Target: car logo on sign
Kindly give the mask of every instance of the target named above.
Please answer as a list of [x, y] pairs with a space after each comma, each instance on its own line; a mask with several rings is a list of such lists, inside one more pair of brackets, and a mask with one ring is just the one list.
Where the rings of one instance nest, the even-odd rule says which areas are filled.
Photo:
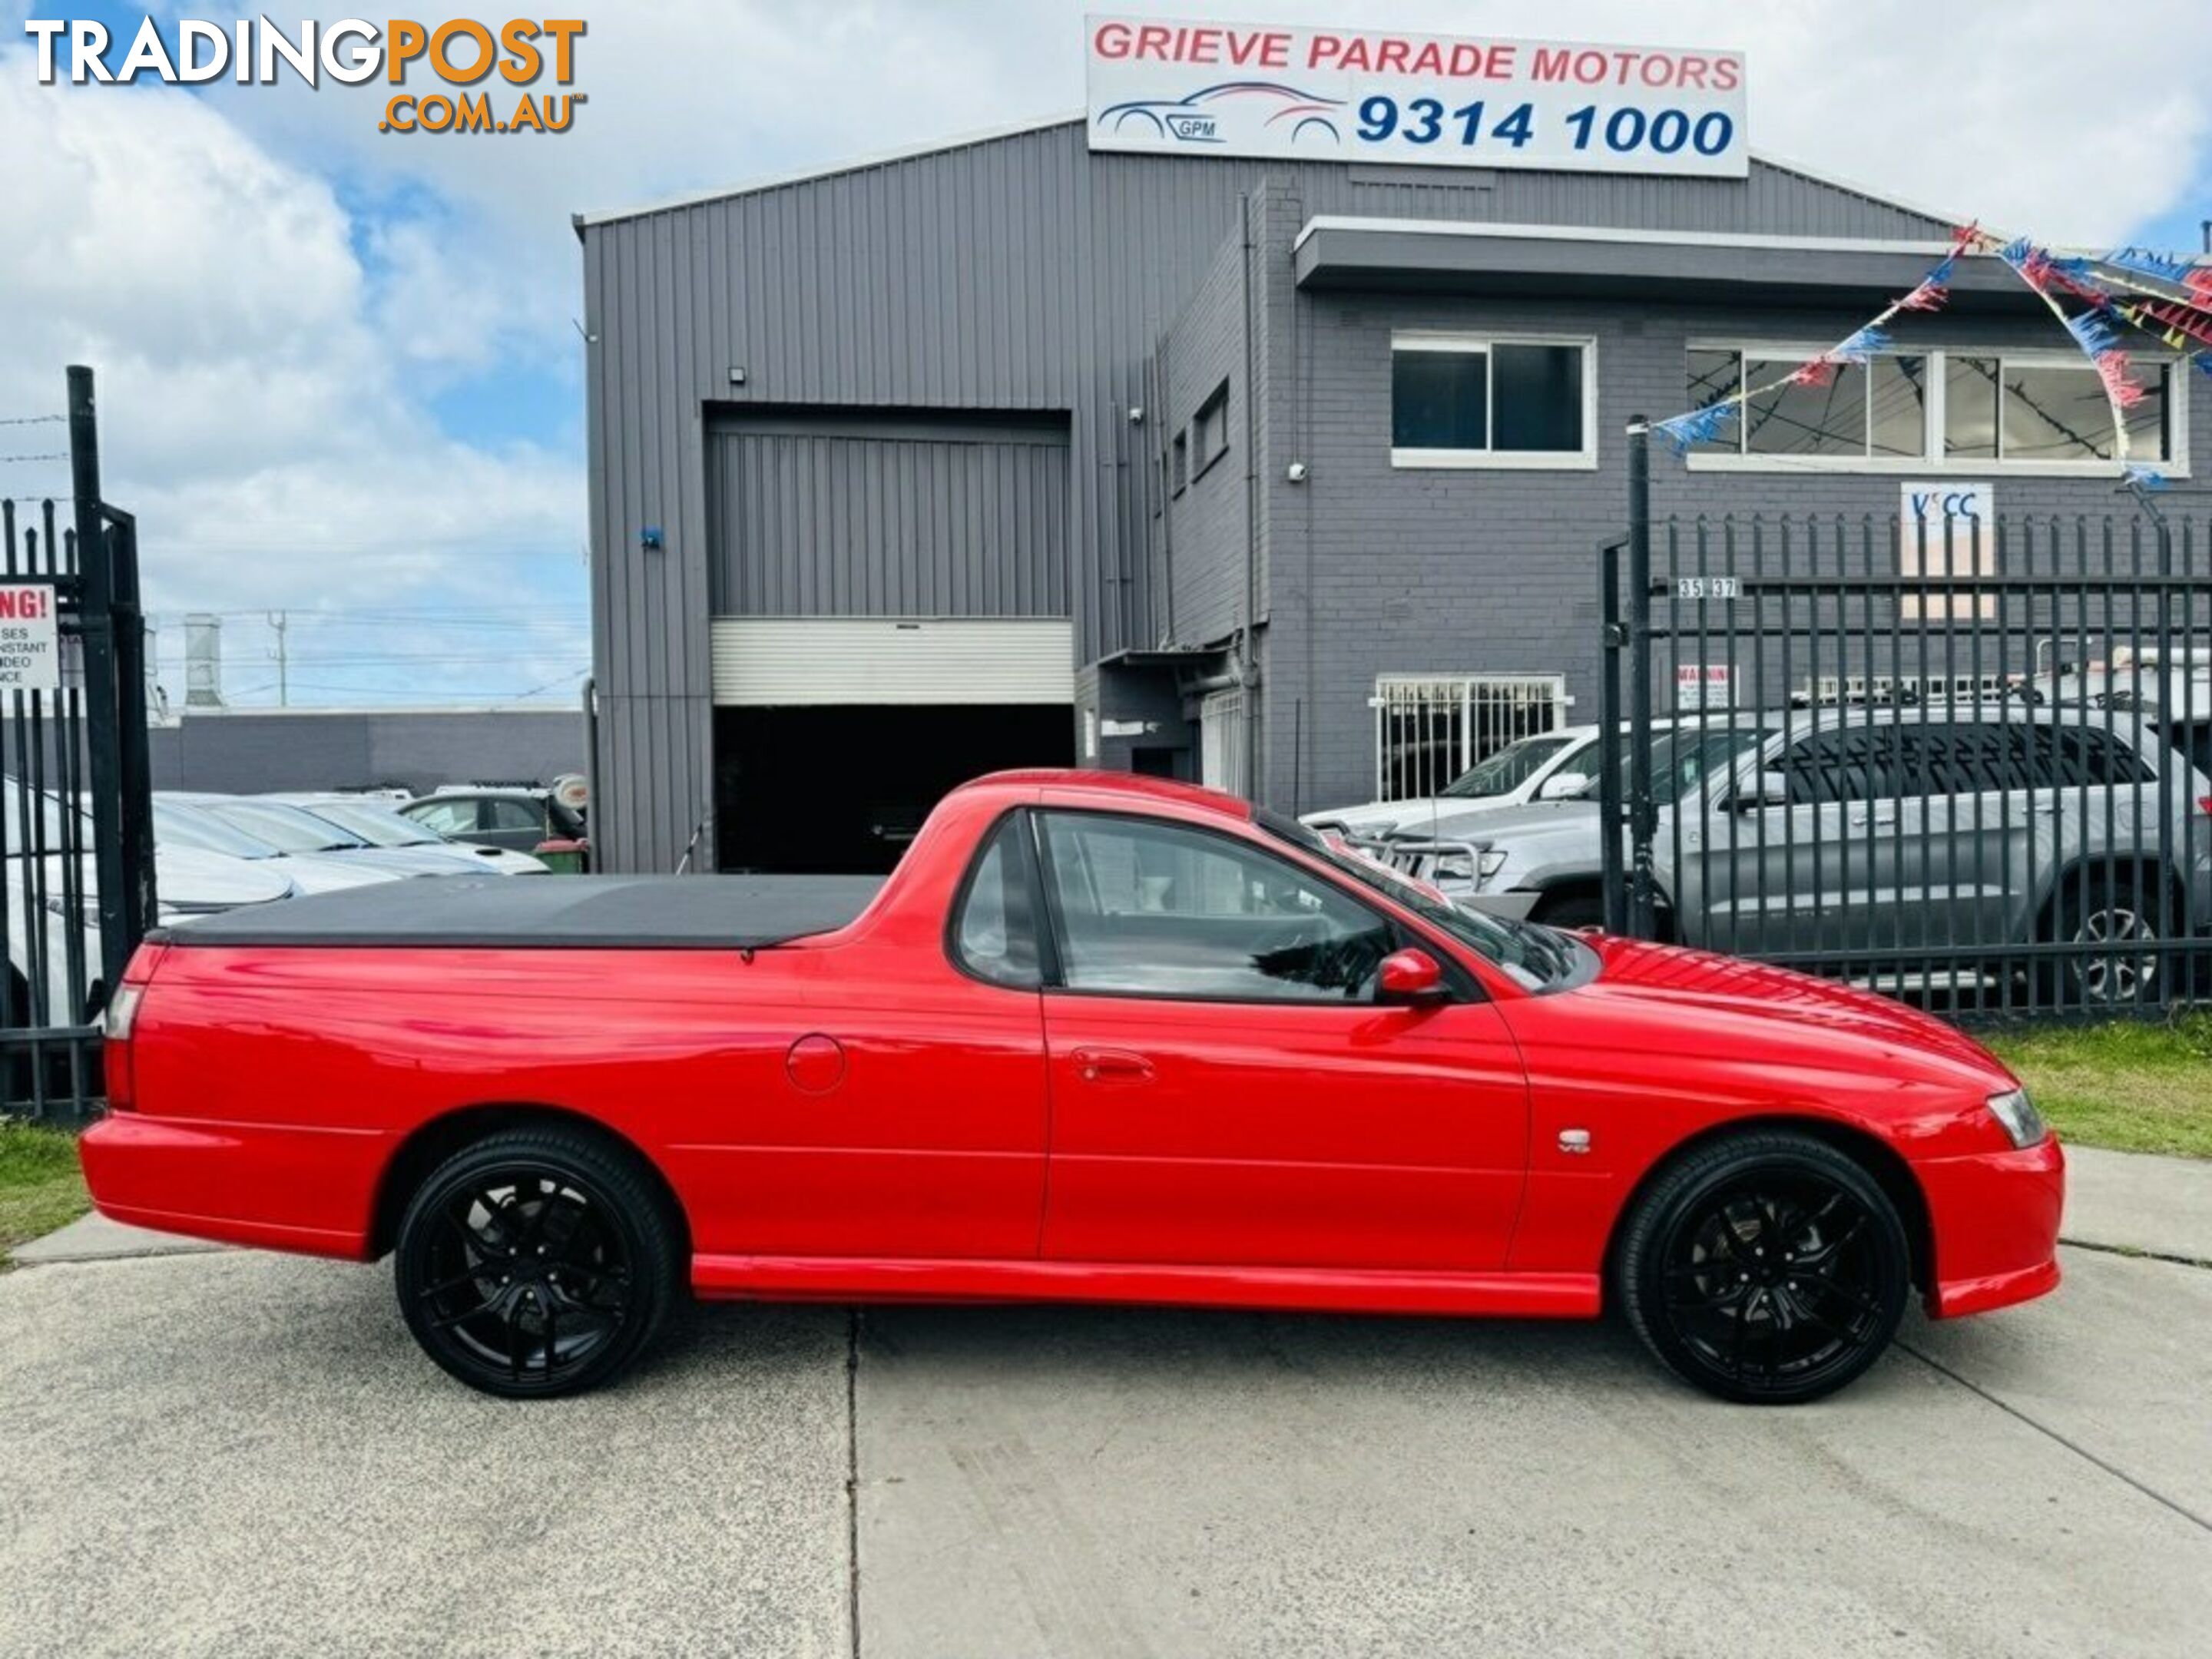
[[1287, 124], [1293, 143], [1310, 138], [1334, 145], [1342, 142], [1333, 116], [1345, 100], [1316, 95], [1285, 84], [1260, 82], [1234, 82], [1204, 87], [1179, 100], [1144, 100], [1115, 104], [1099, 112], [1097, 125], [1117, 134], [1133, 123], [1141, 130], [1147, 123], [1154, 135], [1184, 143], [1218, 144], [1227, 142], [1219, 114], [1202, 106], [1219, 105], [1234, 109], [1252, 100], [1266, 114], [1261, 127]]

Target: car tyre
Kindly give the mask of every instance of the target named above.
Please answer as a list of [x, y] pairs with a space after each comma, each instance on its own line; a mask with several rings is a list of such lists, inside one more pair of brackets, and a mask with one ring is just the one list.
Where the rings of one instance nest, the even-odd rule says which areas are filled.
[[2057, 899], [2055, 938], [2075, 951], [2059, 965], [2064, 1000], [2083, 1008], [2130, 1007], [2157, 1001], [2164, 962], [2159, 950], [2169, 907], [2169, 896], [2160, 878], [2147, 872], [2139, 882], [2104, 873], [2063, 882]]
[[1729, 1136], [1686, 1155], [1659, 1175], [1627, 1218], [1615, 1259], [1615, 1293], [1638, 1336], [1657, 1358], [1683, 1379], [1723, 1399], [1746, 1403], [1796, 1404], [1818, 1399], [1848, 1384], [1875, 1362], [1893, 1339], [1911, 1291], [1911, 1249], [1898, 1208], [1863, 1165], [1823, 1139], [1791, 1131], [1752, 1131]]
[[414, 1192], [398, 1226], [393, 1271], [403, 1316], [423, 1351], [452, 1376], [483, 1392], [508, 1398], [545, 1398], [579, 1393], [611, 1382], [631, 1366], [655, 1338], [682, 1289], [681, 1231], [668, 1199], [635, 1156], [587, 1133], [551, 1126], [501, 1131], [468, 1146], [438, 1165]]

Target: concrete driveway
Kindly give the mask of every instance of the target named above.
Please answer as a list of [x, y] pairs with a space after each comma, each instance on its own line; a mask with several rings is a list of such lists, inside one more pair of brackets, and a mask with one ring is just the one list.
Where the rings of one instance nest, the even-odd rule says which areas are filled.
[[639, 1377], [611, 1393], [550, 1406], [512, 1406], [470, 1395], [419, 1358], [396, 1316], [386, 1272], [241, 1253], [25, 1269], [0, 1281], [0, 1654], [999, 1656], [1527, 1654], [2176, 1655], [2203, 1652], [2212, 1579], [2212, 1270], [2073, 1249], [2064, 1290], [2045, 1304], [1947, 1328], [1909, 1321], [1904, 1346], [1838, 1401], [1786, 1413], [1712, 1404], [1663, 1378], [1620, 1328], [1077, 1309], [702, 1309]]

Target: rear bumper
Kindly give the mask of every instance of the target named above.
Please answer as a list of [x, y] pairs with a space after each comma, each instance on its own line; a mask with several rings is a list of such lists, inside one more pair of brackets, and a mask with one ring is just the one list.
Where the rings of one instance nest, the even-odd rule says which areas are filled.
[[155, 1119], [119, 1112], [100, 1121], [80, 1137], [80, 1155], [94, 1205], [103, 1215], [126, 1224], [231, 1243], [361, 1260], [368, 1255], [368, 1218], [386, 1137], [375, 1132], [313, 1130]]
[[2054, 1290], [2061, 1277], [2056, 1251], [2064, 1200], [2064, 1156], [2055, 1137], [2033, 1147], [1915, 1163], [1912, 1167], [1928, 1201], [1936, 1277], [1925, 1300], [1929, 1315], [1940, 1318], [1962, 1316], [2031, 1299]]

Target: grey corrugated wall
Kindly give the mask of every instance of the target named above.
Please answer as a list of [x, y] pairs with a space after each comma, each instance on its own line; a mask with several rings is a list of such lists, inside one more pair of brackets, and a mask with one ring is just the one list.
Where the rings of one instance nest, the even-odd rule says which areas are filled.
[[600, 702], [599, 842], [612, 869], [672, 868], [706, 816], [711, 798], [708, 623], [712, 607], [704, 428], [710, 404], [1063, 412], [1069, 432], [1066, 600], [1083, 659], [1153, 640], [1160, 597], [1152, 591], [1150, 434], [1127, 417], [1145, 400], [1148, 357], [1233, 225], [1237, 199], [1266, 176], [1286, 185], [1306, 212], [1857, 237], [1941, 235], [1942, 222], [1755, 161], [1749, 182], [1089, 155], [1080, 119], [914, 157], [584, 226], [595, 673]]
[[708, 435], [710, 587], [717, 616], [1063, 617], [1067, 615], [1068, 448], [1065, 428], [836, 420], [750, 422], [741, 418], [712, 424]]

